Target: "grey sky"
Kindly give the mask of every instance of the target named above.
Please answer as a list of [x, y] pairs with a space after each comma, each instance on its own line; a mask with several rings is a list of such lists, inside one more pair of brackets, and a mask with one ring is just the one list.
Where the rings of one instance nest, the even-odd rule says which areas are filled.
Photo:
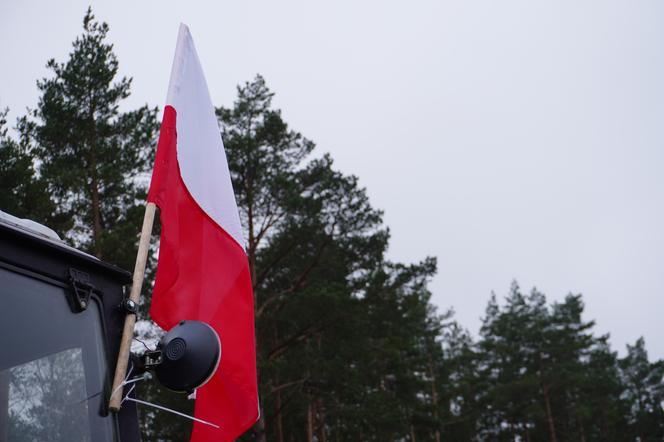
[[[624, 354], [624, 344], [644, 335], [652, 357], [664, 357], [663, 324], [664, 286], [664, 2], [656, 1], [461, 1], [211, 2], [125, 1], [91, 2], [97, 17], [109, 22], [122, 73], [134, 77], [133, 93], [126, 106], [163, 105], [178, 26], [181, 21], [190, 25], [216, 105], [232, 103], [236, 84], [264, 74], [287, 121], [333, 156], [339, 169], [358, 175], [392, 231], [390, 258], [410, 262], [431, 254], [439, 257], [439, 273], [432, 284], [434, 302], [442, 308], [453, 306], [461, 323], [476, 333], [491, 289], [504, 296], [515, 277], [527, 289], [535, 285], [553, 301], [571, 292], [584, 294], [588, 318], [597, 319], [597, 332], [611, 332], [613, 347]], [[65, 59], [89, 2], [78, 2], [18, 1], [0, 3], [0, 107], [10, 106], [12, 119], [37, 101], [36, 79], [44, 76], [47, 58]]]

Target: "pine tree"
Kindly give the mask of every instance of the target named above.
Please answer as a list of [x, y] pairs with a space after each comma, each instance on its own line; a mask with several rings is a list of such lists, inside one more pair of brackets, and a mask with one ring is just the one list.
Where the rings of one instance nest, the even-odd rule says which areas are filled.
[[469, 332], [455, 321], [445, 328], [440, 338], [443, 349], [443, 358], [439, 365], [438, 383], [439, 387], [439, 407], [441, 440], [448, 440], [469, 441], [476, 437], [478, 424], [481, 420], [482, 414], [486, 412], [482, 404], [483, 394], [488, 388], [487, 379], [482, 376], [481, 364], [483, 360], [479, 353], [477, 346]]
[[255, 80], [238, 88], [238, 98], [232, 108], [218, 108], [218, 113], [237, 200], [247, 232], [247, 247], [256, 301], [257, 343], [260, 389], [263, 410], [262, 419], [254, 430], [257, 440], [298, 440], [302, 435], [307, 440], [332, 438], [378, 440], [402, 437], [415, 430], [414, 418], [424, 405], [418, 396], [426, 382], [412, 366], [426, 362], [426, 356], [421, 350], [426, 327], [429, 295], [425, 285], [435, 268], [433, 259], [414, 266], [392, 265], [383, 260], [389, 234], [381, 225], [381, 213], [373, 208], [356, 178], [336, 171], [329, 155], [310, 158], [315, 144], [289, 128], [271, 102], [273, 94], [259, 75]]
[[658, 361], [654, 363], [649, 362], [644, 339], [640, 337], [634, 345], [627, 345], [628, 355], [619, 362], [625, 389], [624, 394], [630, 407], [628, 416], [631, 436], [636, 439], [644, 441], [657, 440], [664, 438], [664, 411], [662, 407], [664, 400], [664, 361]]
[[34, 158], [27, 144], [13, 140], [8, 134], [6, 117], [8, 110], [0, 111], [0, 190], [0, 209], [12, 215], [22, 218], [37, 220], [49, 226], [54, 226], [63, 220], [54, 220], [55, 205], [50, 196], [46, 184], [37, 174], [34, 164]]
[[64, 64], [49, 59], [47, 66], [53, 75], [37, 82], [41, 95], [37, 108], [18, 123], [23, 137], [31, 143], [31, 148], [39, 166], [39, 174], [45, 183], [56, 206], [55, 217], [73, 220], [72, 229], [61, 229], [60, 233], [76, 246], [92, 252], [97, 256], [130, 269], [134, 258], [133, 253], [142, 215], [148, 171], [152, 164], [156, 126], [156, 109], [150, 109], [146, 106], [131, 112], [119, 112], [121, 101], [129, 96], [131, 80], [126, 78], [117, 79], [118, 63], [111, 44], [106, 42], [109, 26], [96, 20], [90, 8], [83, 19], [83, 33], [75, 39], [68, 59]]
[[[499, 305], [494, 294], [490, 299], [483, 322], [480, 341], [474, 346], [463, 338], [461, 347], [474, 347], [465, 353], [471, 356], [465, 367], [478, 367], [473, 374], [455, 365], [448, 377], [454, 380], [465, 379], [473, 394], [459, 395], [461, 403], [476, 404], [474, 417], [466, 411], [472, 430], [463, 439], [519, 440], [532, 441], [578, 440], [583, 442], [595, 440], [618, 441], [661, 440], [664, 421], [662, 405], [664, 397], [664, 361], [649, 362], [643, 340], [628, 348], [628, 356], [619, 360], [608, 344], [608, 335], [593, 336], [594, 321], [583, 320], [584, 306], [581, 295], [568, 295], [563, 301], [547, 305], [545, 296], [535, 289], [526, 297], [514, 282], [504, 305]], [[451, 347], [459, 339], [451, 336], [444, 341]]]
[[477, 344], [482, 355], [481, 368], [486, 388], [482, 401], [489, 411], [483, 417], [483, 433], [497, 440], [512, 440], [518, 437], [527, 439], [535, 421], [542, 411], [535, 399], [543, 392], [546, 414], [547, 384], [542, 382], [539, 356], [541, 343], [542, 312], [532, 307], [516, 282], [514, 282], [503, 308], [498, 306], [494, 295], [488, 306], [481, 330], [482, 340]]
[[624, 387], [621, 378], [618, 363], [617, 353], [612, 351], [608, 343], [608, 336], [600, 336], [596, 341], [591, 350], [587, 361], [583, 364], [582, 377], [578, 394], [577, 407], [579, 421], [579, 428], [584, 428], [582, 434], [587, 441], [597, 440], [608, 441], [614, 441], [625, 440], [629, 434], [627, 422], [628, 406], [623, 396]]
[[588, 414], [586, 398], [581, 395], [586, 380], [583, 375], [586, 369], [585, 364], [596, 340], [589, 331], [594, 325], [594, 321], [584, 322], [582, 318], [584, 306], [580, 295], [573, 295], [569, 294], [562, 303], [553, 303], [549, 326], [545, 331], [546, 347], [545, 347], [547, 362], [543, 366], [543, 378], [549, 390], [549, 396], [553, 412], [556, 416], [555, 425], [550, 431], [567, 435], [580, 439], [585, 439], [587, 433], [584, 422], [584, 415]]

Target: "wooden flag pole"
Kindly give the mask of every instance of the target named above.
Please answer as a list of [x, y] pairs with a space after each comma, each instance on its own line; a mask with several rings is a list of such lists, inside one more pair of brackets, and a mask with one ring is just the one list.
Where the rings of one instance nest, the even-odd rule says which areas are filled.
[[[133, 338], [136, 319], [136, 314], [128, 313], [125, 319], [124, 325], [116, 367], [109, 405], [109, 409], [114, 412], [118, 412], [121, 406], [123, 390], [123, 384], [126, 374], [131, 346]], [[139, 244], [129, 299], [138, 305], [144, 277], [156, 207], [154, 203], [148, 202], [146, 208], [140, 237]]]

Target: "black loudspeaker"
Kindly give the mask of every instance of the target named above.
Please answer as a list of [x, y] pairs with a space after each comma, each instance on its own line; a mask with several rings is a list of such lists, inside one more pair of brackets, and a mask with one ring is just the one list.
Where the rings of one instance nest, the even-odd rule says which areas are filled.
[[157, 350], [161, 352], [161, 361], [153, 369], [158, 381], [167, 388], [179, 392], [191, 392], [205, 384], [217, 370], [221, 356], [221, 345], [219, 337], [213, 328], [204, 322], [189, 320], [181, 322], [164, 335], [157, 346]]

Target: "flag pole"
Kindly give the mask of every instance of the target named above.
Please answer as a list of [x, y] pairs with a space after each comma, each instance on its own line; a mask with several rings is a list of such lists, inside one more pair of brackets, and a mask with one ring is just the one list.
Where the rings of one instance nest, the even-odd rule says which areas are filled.
[[[133, 338], [136, 319], [136, 314], [128, 312], [125, 319], [118, 357], [115, 372], [109, 405], [109, 409], [114, 412], [118, 412], [121, 406], [123, 390], [123, 384], [126, 374], [131, 346]], [[144, 278], [151, 234], [153, 226], [156, 207], [154, 203], [148, 202], [146, 206], [140, 238], [129, 299], [137, 306], [140, 299], [140, 293]]]

